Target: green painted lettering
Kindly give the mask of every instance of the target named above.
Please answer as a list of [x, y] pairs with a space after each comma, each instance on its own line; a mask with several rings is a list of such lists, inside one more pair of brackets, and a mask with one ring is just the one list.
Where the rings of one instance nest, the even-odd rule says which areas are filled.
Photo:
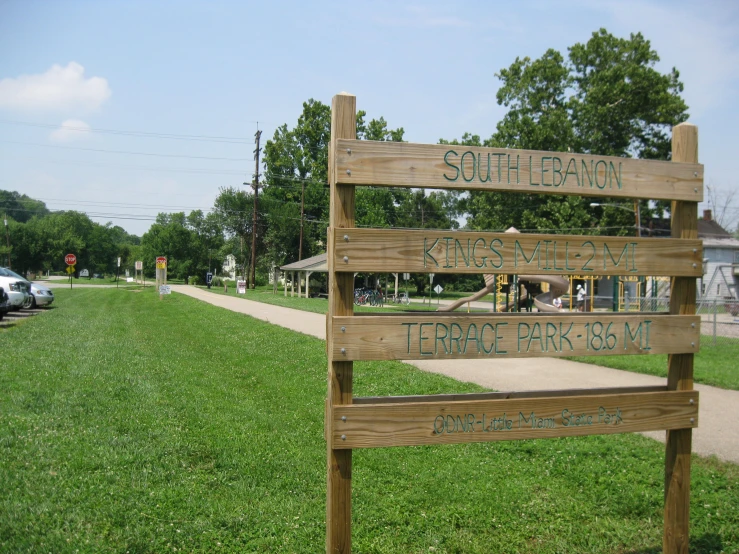
[[535, 322], [532, 327], [530, 332], [529, 339], [527, 346], [527, 352], [529, 352], [533, 341], [538, 340], [539, 344], [539, 352], [544, 352], [544, 340], [542, 336], [541, 327], [539, 322]]
[[411, 343], [411, 331], [413, 326], [417, 325], [417, 323], [402, 323], [403, 326], [407, 326], [408, 327], [407, 334], [407, 353], [409, 353], [410, 355], [411, 349], [410, 351]]
[[[457, 323], [451, 323], [450, 328], [450, 349], [453, 353], [454, 349], [453, 345], [456, 341], [456, 353], [462, 353], [463, 351], [460, 342], [462, 338], [463, 331], [461, 326]], [[455, 336], [455, 330], [459, 333]], [[466, 343], [464, 351], [466, 352]]]
[[518, 253], [520, 252], [527, 265], [532, 263], [536, 255], [537, 259], [537, 267], [540, 267], [540, 249], [541, 241], [537, 241], [537, 243], [530, 257], [527, 257], [523, 249], [518, 240], [515, 240], [514, 247], [514, 267], [518, 269]]
[[427, 239], [428, 238], [424, 237], [424, 267], [428, 267], [427, 260], [429, 257], [438, 269], [439, 264], [433, 256], [429, 252], [435, 248], [439, 244], [439, 239], [436, 239], [433, 245], [429, 248], [427, 248]]
[[431, 339], [427, 338], [429, 337], [424, 337], [424, 326], [432, 326], [433, 323], [426, 322], [428, 323], [421, 323], [419, 326], [419, 353], [422, 355], [434, 356], [432, 351], [423, 351], [423, 342]]
[[[476, 172], [476, 159], [474, 153], [469, 150], [462, 155], [461, 160], [461, 165], [460, 172], [462, 177], [465, 182], [470, 182], [474, 179]], [[472, 176], [468, 179], [465, 174], [465, 157], [469, 154], [472, 159]]]
[[500, 269], [503, 265], [503, 257], [501, 253], [497, 250], [496, 250], [495, 246], [502, 247], [504, 242], [500, 239], [492, 239], [489, 247], [493, 254], [497, 255], [499, 260], [497, 264], [491, 259], [489, 264], [495, 269]]
[[445, 238], [441, 240], [444, 240], [446, 244], [445, 247], [445, 263], [444, 268], [449, 268], [453, 267], [449, 262], [449, 249], [450, 251], [449, 244], [451, 240], [454, 240], [450, 237], [445, 237]]
[[477, 327], [475, 323], [471, 323], [467, 329], [464, 344], [464, 353], [467, 354], [467, 349], [470, 343], [477, 345], [477, 352], [480, 352]]
[[511, 156], [508, 154], [508, 184], [510, 184], [510, 174], [512, 170], [516, 172], [516, 183], [518, 184], [520, 183], [519, 160], [520, 157], [517, 153], [516, 158], [516, 163], [515, 167], [510, 165], [510, 160]]
[[555, 341], [555, 337], [557, 332], [557, 328], [554, 323], [548, 322], [546, 325], [546, 332], [545, 351], [549, 352], [549, 343], [551, 340], [552, 350], [558, 352], [557, 347]]
[[490, 155], [498, 157], [497, 168], [498, 179], [498, 183], [502, 183], [502, 167], [501, 158], [507, 154], [501, 153], [493, 153]]
[[491, 169], [491, 161], [489, 152], [487, 155], [487, 169], [485, 174], [483, 174], [483, 163], [480, 158], [481, 154], [478, 153], [477, 165], [478, 171], [478, 175], [479, 179], [482, 183], [491, 181], [491, 177], [490, 173]]
[[[560, 158], [556, 157], [552, 157], [552, 172], [553, 186], [556, 187], [563, 185], [562, 168], [562, 162]], [[560, 176], [558, 181], [555, 179], [555, 175]]]
[[455, 239], [455, 267], [459, 267], [459, 255], [461, 255], [462, 259], [466, 267], [471, 267], [469, 262], [470, 258], [470, 245], [471, 247], [470, 239], [467, 240], [467, 252], [466, 257], [463, 246], [458, 239]]
[[575, 158], [570, 158], [565, 174], [564, 179], [562, 186], [565, 186], [568, 175], [574, 175], [576, 179], [576, 183], [579, 188], [581, 185], [579, 175], [577, 171], [577, 164]]
[[454, 178], [450, 178], [445, 172], [444, 177], [449, 181], [453, 182], [458, 180], [459, 174], [459, 168], [454, 165], [448, 161], [448, 155], [452, 154], [457, 157], [458, 155], [454, 150], [449, 150], [451, 151], [446, 152], [444, 158], [445, 163], [450, 167], [456, 171]]
[[617, 177], [616, 175], [616, 170], [613, 162], [609, 162], [609, 180], [610, 188], [613, 188], [612, 181], [615, 175], [616, 177], [616, 184], [618, 189], [622, 189], [622, 164], [623, 163], [619, 162], [618, 173]]
[[[445, 342], [449, 335], [449, 330], [445, 324], [441, 323], [437, 323], [435, 326], [435, 340], [434, 353], [438, 355], [439, 354], [438, 343], [441, 342], [443, 350], [445, 354], [449, 354], [450, 352]], [[440, 336], [440, 330], [444, 330], [444, 334]]]
[[[518, 346], [517, 348], [518, 352], [522, 352], [521, 343], [522, 339], [526, 339], [530, 336], [531, 326], [526, 323], [522, 322], [518, 324]], [[521, 334], [521, 331], [524, 327], [526, 331], [524, 335]], [[528, 350], [525, 351], [528, 352]]]
[[592, 172], [593, 168], [593, 161], [591, 158], [590, 163], [591, 168], [589, 172], [585, 159], [581, 161], [582, 177], [582, 182], [581, 186], [585, 186], [585, 179], [587, 175], [587, 177], [590, 188], [593, 188]]
[[498, 322], [495, 327], [495, 354], [505, 354], [509, 353], [505, 350], [499, 350], [499, 346], [502, 338], [500, 334], [501, 328], [506, 326], [509, 324], [506, 322]]
[[[495, 330], [493, 326], [489, 323], [485, 323], [482, 328], [480, 332], [480, 336], [478, 342], [478, 350], [482, 350], [486, 354], [490, 354], [493, 350], [495, 346], [494, 341], [495, 343]], [[491, 328], [490, 329], [493, 334], [493, 340], [489, 349], [485, 349], [484, 338], [484, 333], [487, 328]]]
[[476, 248], [481, 241], [484, 248], [486, 245], [486, 241], [482, 238], [478, 238], [475, 242], [472, 249], [472, 259], [474, 264], [476, 268], [484, 268], [488, 259], [486, 255], [481, 258], [482, 262], [483, 263], [479, 264], [477, 262]]
[[542, 186], [552, 186], [552, 185], [545, 182], [545, 173], [550, 171], [548, 170], [550, 169], [545, 169], [545, 162], [546, 160], [550, 160], [553, 158], [548, 156], [543, 156], [541, 159], [541, 182]]
[[[595, 165], [594, 178], [596, 187], [600, 189], [605, 189], [607, 185], [608, 169], [606, 162], [603, 160], [599, 160]], [[598, 180], [599, 172], [600, 172], [599, 167], [602, 163], [603, 167], [603, 181], [602, 187]]]
[[596, 247], [592, 241], [585, 241], [581, 246], [583, 247], [590, 246], [592, 250], [591, 256], [585, 263], [582, 267], [582, 271], [588, 271], [592, 272], [593, 268], [588, 267], [588, 265], [594, 258], [596, 254]]
[[574, 350], [571, 342], [568, 338], [569, 333], [573, 330], [573, 323], [570, 323], [568, 328], [566, 332], [563, 332], [563, 323], [559, 323], [560, 347], [560, 351], [564, 351], [563, 344], [565, 340], [568, 343], [570, 352]]
[[532, 186], [539, 186], [540, 184], [533, 181], [534, 176], [533, 165], [533, 156], [529, 156], [529, 185]]
[[604, 243], [603, 266], [603, 270], [607, 269], [607, 263], [608, 257], [617, 269], [625, 255], [626, 257], [626, 269], [628, 269], [628, 252], [630, 243], [627, 243], [623, 249], [617, 261], [615, 259], [607, 243]]

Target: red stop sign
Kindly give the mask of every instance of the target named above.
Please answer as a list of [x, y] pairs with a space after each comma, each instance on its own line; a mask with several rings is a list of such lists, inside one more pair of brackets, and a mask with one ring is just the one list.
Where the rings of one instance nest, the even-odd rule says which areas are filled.
[[65, 256], [65, 262], [66, 264], [71, 266], [76, 264], [76, 257], [75, 255], [70, 253]]

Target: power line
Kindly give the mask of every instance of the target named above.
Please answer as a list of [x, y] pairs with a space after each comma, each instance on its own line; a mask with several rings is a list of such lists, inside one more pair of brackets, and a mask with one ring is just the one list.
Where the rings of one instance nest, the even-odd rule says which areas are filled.
[[0, 120], [0, 123], [19, 125], [33, 127], [55, 129], [63, 129], [72, 131], [94, 133], [118, 135], [183, 140], [229, 143], [238, 144], [246, 144], [250, 139], [239, 137], [230, 137], [199, 135], [184, 135], [169, 133], [163, 133], [136, 131], [128, 131], [112, 129], [78, 127], [78, 126], [35, 123], [8, 120]]
[[17, 141], [0, 140], [1, 143], [51, 148], [86, 151], [105, 153], [151, 156], [158, 157], [196, 159], [212, 160], [217, 161], [248, 161], [248, 158], [236, 158], [214, 157], [173, 154], [162, 154], [142, 152], [99, 149], [80, 147], [57, 145], [53, 145], [34, 143], [29, 143]]

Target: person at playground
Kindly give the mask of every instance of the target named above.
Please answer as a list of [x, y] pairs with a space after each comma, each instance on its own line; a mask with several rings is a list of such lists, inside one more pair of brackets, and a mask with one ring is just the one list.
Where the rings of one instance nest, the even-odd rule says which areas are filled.
[[586, 291], [582, 284], [578, 284], [577, 289], [577, 310], [581, 312], [585, 311], [585, 305]]
[[553, 301], [553, 305], [559, 310], [563, 309], [562, 308], [562, 302], [560, 298], [559, 297], [555, 297]]

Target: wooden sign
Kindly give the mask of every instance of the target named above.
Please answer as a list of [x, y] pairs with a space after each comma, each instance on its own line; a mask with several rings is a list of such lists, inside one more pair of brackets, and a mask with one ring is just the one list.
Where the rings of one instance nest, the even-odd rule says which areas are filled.
[[460, 401], [362, 404], [334, 406], [330, 437], [332, 448], [339, 449], [481, 442], [636, 432], [670, 429], [686, 429], [698, 426], [698, 393], [694, 391], [668, 391], [639, 393], [595, 395], [570, 391], [568, 395], [547, 397]]
[[682, 163], [580, 154], [472, 147], [460, 145], [436, 145], [339, 139], [332, 142], [335, 177], [337, 184], [414, 187], [463, 190], [480, 190], [589, 196], [676, 200], [699, 202], [703, 200], [703, 166], [696, 163]]
[[673, 316], [662, 314], [621, 314], [606, 312], [595, 314], [550, 315], [538, 314], [459, 314], [432, 313], [369, 315], [333, 318], [332, 333], [332, 355], [334, 359], [352, 360], [476, 359], [487, 358], [546, 357], [637, 354], [694, 353], [700, 349], [700, 316]]
[[703, 249], [701, 240], [618, 237], [492, 233], [461, 231], [355, 229], [332, 229], [336, 271], [359, 272], [403, 271], [421, 273], [469, 273], [585, 275], [622, 275], [655, 276], [666, 275], [700, 277], [703, 272]]

